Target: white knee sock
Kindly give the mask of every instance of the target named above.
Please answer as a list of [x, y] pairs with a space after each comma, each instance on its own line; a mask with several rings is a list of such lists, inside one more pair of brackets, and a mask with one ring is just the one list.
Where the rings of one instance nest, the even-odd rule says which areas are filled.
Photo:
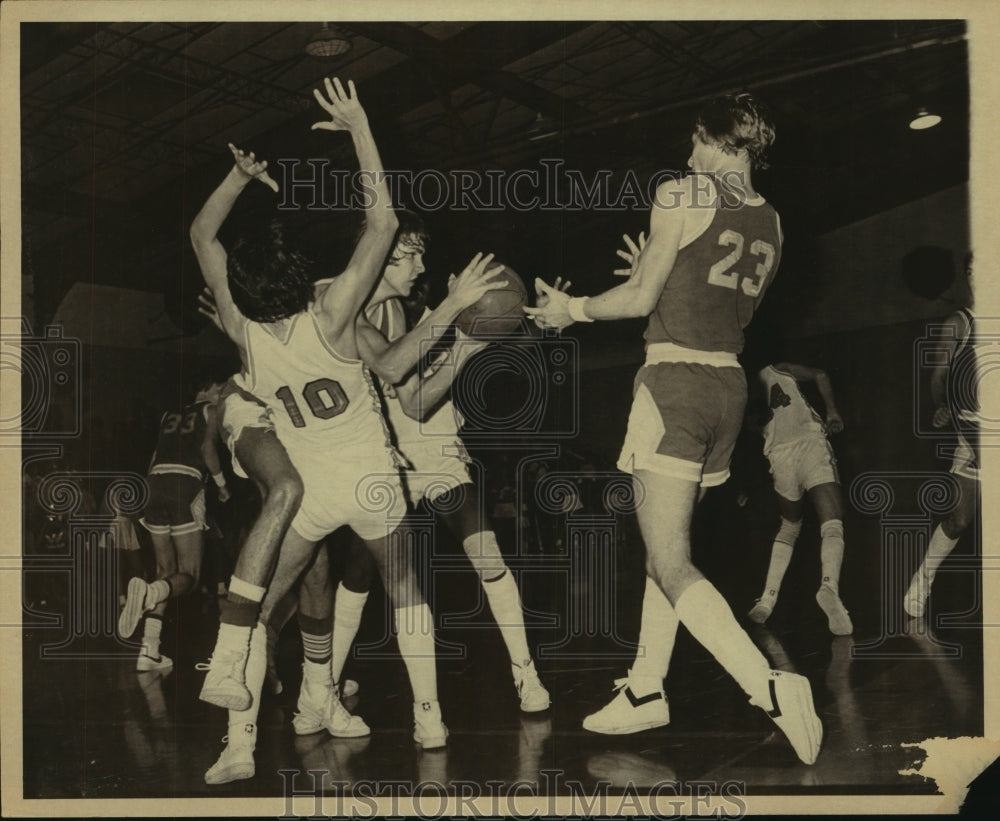
[[505, 563], [494, 532], [487, 530], [470, 535], [463, 540], [463, 549], [479, 576], [493, 616], [501, 632], [512, 663], [522, 667], [531, 660], [524, 625], [522, 605], [517, 586]]
[[828, 585], [836, 592], [839, 588], [839, 579], [845, 546], [843, 527], [841, 519], [832, 519], [825, 522], [821, 527], [821, 556], [822, 584]]
[[501, 577], [490, 580], [482, 580], [482, 585], [487, 597], [491, 611], [500, 630], [512, 663], [522, 667], [530, 662], [531, 656], [527, 642], [521, 602], [517, 586], [509, 570], [505, 570]]
[[772, 545], [771, 556], [762, 597], [771, 597], [776, 599], [792, 556], [795, 543], [801, 531], [801, 522], [792, 522], [781, 516], [781, 523]]
[[399, 649], [408, 672], [415, 703], [430, 702], [437, 701], [436, 664], [432, 615], [429, 606], [425, 604], [395, 609], [395, 619]]
[[676, 602], [675, 609], [680, 620], [694, 637], [708, 650], [749, 696], [755, 705], [770, 708], [771, 702], [768, 688], [769, 668], [767, 661], [737, 622], [725, 600], [709, 581], [701, 579], [685, 589]]
[[924, 572], [929, 578], [933, 578], [942, 562], [952, 551], [957, 544], [958, 539], [952, 539], [946, 535], [942, 525], [938, 525], [934, 531], [928, 546], [928, 550], [922, 566]]
[[161, 616], [151, 613], [147, 613], [144, 619], [143, 639], [142, 642], [146, 650], [146, 655], [152, 658], [158, 658], [162, 626], [163, 621]]
[[638, 650], [629, 677], [636, 695], [640, 696], [662, 689], [672, 653], [679, 621], [676, 611], [655, 581], [647, 575], [643, 602]]
[[339, 684], [343, 668], [360, 626], [362, 613], [368, 597], [368, 592], [359, 593], [349, 590], [340, 582], [335, 597], [332, 648], [331, 671], [334, 682]]
[[245, 671], [245, 685], [251, 694], [252, 702], [248, 710], [238, 711], [229, 710], [229, 724], [256, 724], [260, 706], [261, 694], [267, 666], [266, 629], [264, 623], [258, 622], [252, 631]]
[[146, 607], [151, 608], [168, 599], [172, 591], [170, 583], [165, 579], [158, 579], [149, 585], [146, 596]]

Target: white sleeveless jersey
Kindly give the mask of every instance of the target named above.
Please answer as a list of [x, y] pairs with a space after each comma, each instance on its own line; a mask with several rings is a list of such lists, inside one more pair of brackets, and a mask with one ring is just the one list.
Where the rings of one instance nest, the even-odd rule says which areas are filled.
[[367, 450], [391, 447], [380, 401], [369, 371], [361, 360], [347, 358], [337, 353], [322, 335], [312, 303], [307, 310], [291, 318], [281, 337], [261, 323], [247, 322], [245, 331], [246, 371], [234, 378], [238, 385], [266, 404], [274, 421], [278, 436], [289, 450], [315, 449], [330, 458], [330, 467], [335, 470], [338, 458], [348, 454], [352, 459]]
[[776, 446], [789, 443], [818, 434], [825, 435], [826, 430], [821, 418], [804, 397], [796, 379], [791, 375], [772, 366], [768, 366], [760, 371], [759, 375], [764, 391], [764, 396], [768, 409], [768, 420], [763, 430], [764, 440], [764, 453], [768, 454]]
[[[430, 417], [421, 421], [410, 417], [404, 412], [398, 400], [394, 389], [383, 382], [383, 390], [386, 400], [386, 414], [396, 438], [396, 443], [403, 455], [419, 470], [423, 454], [441, 457], [443, 447], [450, 453], [454, 453], [454, 445], [459, 445], [459, 453], [465, 453], [458, 432], [461, 422], [459, 415], [450, 398], [441, 403]], [[404, 309], [400, 300], [391, 299], [370, 308], [365, 312], [370, 322], [384, 334], [389, 341], [394, 341], [407, 334]], [[424, 318], [431, 312], [425, 309]]]

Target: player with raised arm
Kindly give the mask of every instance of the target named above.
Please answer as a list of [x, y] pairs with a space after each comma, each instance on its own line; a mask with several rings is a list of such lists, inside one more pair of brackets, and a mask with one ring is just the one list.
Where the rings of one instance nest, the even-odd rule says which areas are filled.
[[670, 722], [663, 688], [678, 623], [683, 623], [745, 691], [753, 704], [764, 709], [786, 735], [801, 760], [811, 765], [818, 755], [822, 734], [807, 678], [774, 670], [737, 622], [724, 598], [690, 561], [690, 529], [695, 504], [705, 488], [723, 483], [729, 475], [729, 460], [742, 423], [747, 396], [746, 379], [737, 359], [744, 342], [743, 330], [762, 299], [779, 263], [782, 239], [777, 212], [753, 189], [751, 170], [762, 166], [775, 132], [768, 116], [752, 94], [723, 95], [707, 104], [696, 121], [689, 164], [694, 174], [659, 184], [651, 211], [649, 235], [625, 282], [597, 296], [572, 299], [536, 279], [536, 289], [550, 297], [546, 307], [524, 309], [542, 326], [562, 329], [573, 322], [650, 316], [646, 334], [646, 362], [636, 376], [634, 398], [619, 467], [633, 474], [639, 524], [645, 545], [647, 578], [637, 660], [610, 705], [585, 719], [584, 728], [603, 733], [630, 733]]
[[[488, 344], [467, 336], [458, 327], [456, 344], [425, 373], [415, 373], [399, 384], [382, 383], [387, 416], [396, 438], [396, 445], [407, 459], [406, 482], [411, 505], [422, 503], [436, 514], [462, 546], [479, 579], [508, 651], [514, 682], [523, 712], [537, 712], [549, 708], [549, 694], [540, 681], [528, 646], [518, 588], [504, 560], [495, 535], [486, 518], [466, 464], [469, 458], [461, 439], [456, 410], [449, 397], [452, 382], [466, 360]], [[402, 300], [408, 296], [417, 277], [424, 271], [422, 255], [427, 237], [422, 221], [415, 213], [403, 211], [397, 242], [379, 284], [358, 321], [358, 338], [365, 360], [379, 361], [394, 341], [407, 335], [407, 321]], [[366, 564], [356, 560], [337, 589], [333, 641], [333, 676], [338, 680], [356, 634], [370, 585], [370, 574], [361, 573]], [[425, 310], [420, 325], [434, 322], [435, 311]]]
[[140, 522], [150, 532], [156, 560], [156, 581], [149, 583], [135, 576], [128, 583], [126, 600], [118, 621], [118, 634], [125, 639], [134, 633], [140, 620], [144, 620], [143, 639], [136, 665], [138, 671], [163, 670], [172, 667], [172, 660], [159, 652], [162, 623], [168, 600], [185, 595], [197, 588], [201, 568], [205, 522], [205, 480], [208, 473], [217, 484], [220, 500], [224, 502], [230, 498], [217, 452], [218, 436], [215, 416], [220, 386], [214, 383], [198, 393], [194, 402], [175, 412], [167, 412], [161, 417], [157, 442], [148, 473], [149, 497]]
[[[756, 623], [764, 623], [772, 612], [800, 530], [804, 511], [803, 494], [807, 494], [819, 518], [821, 537], [821, 583], [816, 595], [817, 602], [827, 616], [829, 629], [835, 635], [851, 635], [853, 624], [839, 596], [839, 580], [844, 551], [841, 492], [835, 457], [826, 432], [837, 433], [843, 431], [843, 422], [837, 410], [831, 382], [824, 370], [783, 362], [766, 366], [758, 372], [755, 393], [762, 395], [765, 410], [763, 420], [748, 420], [748, 424], [761, 421], [759, 429], [764, 438], [764, 453], [770, 463], [781, 519], [773, 544], [763, 592], [749, 613], [749, 618]], [[825, 422], [803, 395], [799, 382], [814, 382], [825, 404]]]
[[[941, 330], [939, 355], [930, 377], [930, 389], [935, 408], [932, 423], [935, 428], [942, 429], [951, 426], [956, 435], [957, 442], [950, 471], [959, 485], [959, 499], [955, 508], [933, 531], [925, 557], [912, 579], [904, 597], [904, 609], [911, 617], [920, 618], [925, 614], [926, 604], [937, 570], [975, 519], [979, 488], [980, 463], [979, 422], [980, 415], [979, 392], [979, 373], [977, 368], [975, 318], [970, 306], [955, 312], [947, 318]], [[971, 252], [966, 258], [966, 275], [971, 286], [973, 273]]]
[[[234, 181], [231, 174], [209, 198], [193, 222], [191, 233], [198, 258], [227, 334], [240, 346], [246, 369], [236, 380], [242, 392], [263, 402], [304, 488], [302, 501], [280, 545], [278, 559], [249, 642], [244, 686], [232, 675], [233, 661], [217, 663], [214, 655], [204, 689], [223, 690], [230, 707], [228, 745], [205, 777], [207, 783], [221, 783], [253, 776], [257, 713], [266, 664], [266, 618], [315, 557], [316, 542], [345, 523], [363, 538], [376, 561], [400, 623], [409, 622], [426, 607], [405, 552], [405, 539], [393, 531], [407, 512], [397, 474], [397, 455], [391, 446], [370, 373], [359, 357], [354, 321], [381, 270], [398, 225], [374, 139], [352, 82], [346, 91], [338, 79], [326, 80], [325, 91], [313, 94], [330, 119], [313, 124], [313, 128], [350, 133], [366, 188], [366, 228], [344, 272], [315, 289], [310, 264], [290, 247], [277, 227], [234, 244], [228, 256], [216, 237], [247, 178], [264, 177], [266, 165], [232, 147], [240, 172]], [[426, 747], [443, 746], [447, 731], [439, 718], [433, 636], [399, 632], [399, 645], [413, 686], [416, 739]], [[329, 678], [329, 666], [316, 660], [317, 679], [304, 688], [310, 713], [321, 717], [321, 724], [343, 736], [367, 735], [369, 730], [362, 720], [345, 712]], [[321, 654], [329, 635], [329, 614], [306, 594], [300, 600], [300, 626], [308, 622], [312, 629], [303, 638], [306, 650]], [[472, 303], [486, 290], [481, 277], [472, 276]], [[411, 367], [417, 362], [419, 343], [407, 343], [413, 350]]]
[[[322, 551], [303, 577], [299, 598], [299, 618], [301, 627], [303, 599], [309, 601], [309, 611], [323, 615], [314, 625], [325, 625], [326, 632], [315, 636], [303, 630], [305, 654], [303, 683], [293, 724], [298, 734], [313, 733], [324, 727], [336, 736], [341, 730], [314, 707], [319, 701], [308, 692], [321, 687], [340, 694], [340, 676], [346, 656], [358, 628], [372, 573], [371, 556], [355, 530], [356, 539], [349, 556], [341, 589], [348, 592], [338, 596], [336, 613], [327, 557]], [[425, 390], [428, 401], [435, 402], [445, 393], [456, 371], [478, 347], [470, 345], [445, 369], [439, 361], [434, 374], [425, 381], [413, 370], [417, 359], [442, 333], [462, 311], [489, 290], [503, 287], [507, 282], [496, 279], [504, 269], [501, 265], [489, 268], [493, 255], [476, 254], [460, 275], [450, 277], [448, 296], [412, 331], [397, 335], [390, 341], [379, 335], [376, 340], [370, 334], [377, 333], [361, 314], [357, 321], [360, 358], [389, 386], [396, 382], [400, 391], [414, 403], [418, 381]], [[433, 623], [429, 609], [425, 605], [406, 613], [396, 613], [397, 630], [405, 643], [423, 647], [433, 644]], [[407, 212], [403, 211], [390, 266], [397, 265], [409, 276], [413, 273], [414, 244], [421, 241], [411, 233]], [[424, 749], [439, 746], [420, 728], [428, 721], [417, 721]], [[324, 288], [330, 280], [320, 280], [316, 288]], [[333, 632], [328, 630], [333, 617]], [[377, 289], [383, 288], [384, 276]]]

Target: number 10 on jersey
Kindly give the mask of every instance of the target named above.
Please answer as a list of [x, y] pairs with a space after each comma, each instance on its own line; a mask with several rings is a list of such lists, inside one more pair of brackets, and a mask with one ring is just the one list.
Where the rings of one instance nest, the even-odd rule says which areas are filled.
[[[321, 419], [330, 419], [343, 413], [349, 404], [349, 399], [341, 386], [337, 381], [327, 378], [322, 378], [305, 384], [302, 393], [303, 399], [314, 417]], [[275, 394], [283, 403], [294, 427], [305, 427], [306, 421], [289, 386], [282, 386]]]

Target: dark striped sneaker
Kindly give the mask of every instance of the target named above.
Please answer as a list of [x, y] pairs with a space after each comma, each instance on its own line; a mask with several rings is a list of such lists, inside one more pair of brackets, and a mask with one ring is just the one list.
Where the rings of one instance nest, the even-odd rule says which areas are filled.
[[617, 695], [609, 704], [600, 710], [586, 717], [583, 722], [583, 728], [593, 732], [605, 734], [628, 734], [667, 725], [670, 721], [668, 704], [663, 689], [648, 690], [648, 685], [644, 688], [647, 692], [637, 691], [633, 686], [633, 679], [626, 677], [615, 681]]

